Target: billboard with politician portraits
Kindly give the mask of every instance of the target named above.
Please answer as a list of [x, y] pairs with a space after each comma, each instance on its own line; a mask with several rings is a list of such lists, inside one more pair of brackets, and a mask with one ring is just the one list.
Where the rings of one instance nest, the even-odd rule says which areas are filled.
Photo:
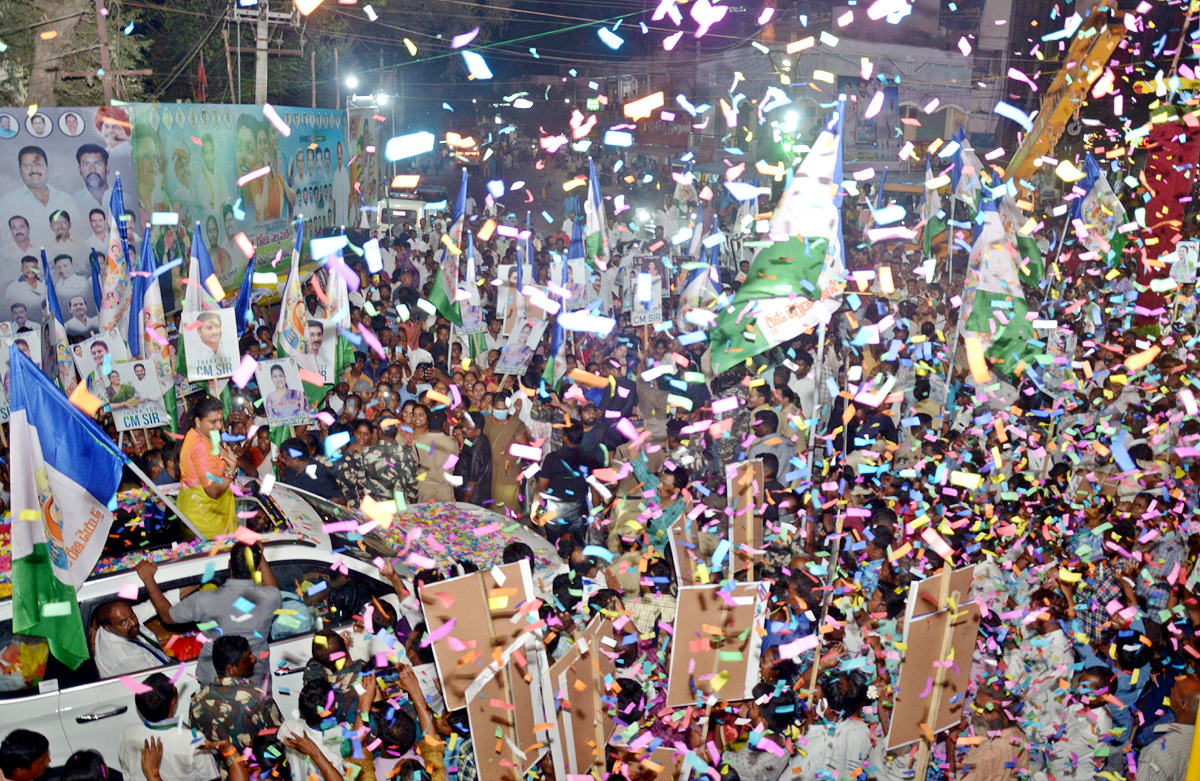
[[[72, 297], [83, 297], [88, 318], [99, 314], [92, 290], [90, 256], [93, 249], [103, 258], [107, 252], [110, 195], [118, 171], [128, 189], [134, 180], [129, 115], [124, 107], [85, 108], [38, 108], [31, 113], [23, 108], [0, 109], [0, 320], [13, 321], [12, 306], [21, 305], [30, 319], [41, 322], [47, 287], [40, 260], [44, 247], [52, 272], [62, 274], [57, 292], [66, 319]], [[29, 258], [37, 260], [37, 275], [22, 275], [22, 260]]]

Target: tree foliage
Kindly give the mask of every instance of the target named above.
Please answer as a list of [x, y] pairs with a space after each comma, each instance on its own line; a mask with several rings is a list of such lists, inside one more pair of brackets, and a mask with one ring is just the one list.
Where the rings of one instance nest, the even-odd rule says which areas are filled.
[[[0, 99], [7, 105], [92, 105], [100, 103], [103, 95], [101, 79], [96, 76], [100, 68], [95, 7], [92, 0], [9, 0], [0, 4], [0, 28], [6, 48], [0, 55]], [[106, 21], [111, 59], [110, 66], [114, 72], [142, 68], [150, 41], [138, 33], [142, 14], [137, 8], [109, 1]], [[120, 78], [116, 86], [116, 94], [126, 100], [141, 99], [143, 83], [140, 78]], [[72, 72], [94, 74], [87, 78], [63, 78], [63, 74]], [[123, 32], [132, 22], [133, 28], [128, 36]]]
[[[284, 24], [273, 27], [269, 49], [302, 50], [302, 55], [270, 55], [267, 100], [282, 105], [311, 106], [315, 81], [317, 107], [334, 107], [339, 92], [335, 74], [361, 73], [366, 90], [395, 83], [390, 76], [400, 66], [412, 80], [466, 81], [460, 57], [428, 58], [449, 53], [451, 37], [479, 26], [478, 44], [496, 40], [508, 29], [512, 0], [376, 0], [370, 5], [377, 18], [372, 22], [364, 5], [344, 5], [328, 0], [296, 25]], [[254, 102], [255, 26], [251, 23], [238, 24], [226, 18], [237, 0], [106, 0], [106, 20], [113, 70], [151, 69], [153, 76], [120, 78], [115, 96], [123, 100], [194, 101], [199, 97], [199, 65], [203, 61], [210, 102]], [[94, 0], [9, 0], [0, 3], [0, 39], [7, 48], [0, 52], [0, 98], [6, 105], [97, 105], [103, 100], [100, 78], [62, 79], [63, 72], [96, 73], [100, 66]], [[291, 11], [292, 2], [273, 2], [272, 10]], [[414, 58], [403, 43], [406, 37], [415, 43], [419, 52]], [[226, 33], [230, 47], [243, 47], [241, 55], [226, 52]]]

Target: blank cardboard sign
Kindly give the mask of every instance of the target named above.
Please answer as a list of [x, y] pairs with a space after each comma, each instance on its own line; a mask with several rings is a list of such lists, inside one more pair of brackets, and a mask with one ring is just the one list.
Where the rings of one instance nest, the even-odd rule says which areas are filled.
[[557, 706], [558, 744], [555, 751], [555, 767], [560, 779], [564, 774], [581, 775], [604, 769], [604, 751], [612, 726], [612, 719], [606, 715], [607, 708], [601, 700], [606, 694], [606, 676], [612, 675], [613, 663], [602, 651], [601, 638], [612, 635], [612, 623], [602, 616], [596, 616], [584, 630], [579, 639], [562, 658], [550, 666], [548, 679], [555, 697], [562, 701]]
[[[420, 597], [429, 632], [436, 640], [432, 645], [447, 707], [451, 710], [467, 707], [466, 690], [493, 659], [493, 650], [508, 648], [523, 632], [529, 613], [537, 621], [537, 610], [531, 610], [532, 578], [528, 562], [523, 561], [427, 585], [422, 588]], [[444, 631], [449, 621], [455, 621], [451, 630]]]
[[722, 586], [684, 586], [679, 589], [678, 606], [671, 648], [670, 670], [667, 703], [669, 707], [686, 706], [696, 701], [698, 691], [706, 696], [715, 693], [728, 701], [748, 699], [757, 680], [762, 636], [765, 632], [766, 585], [762, 583], [737, 583], [723, 596], [718, 593]]
[[535, 733], [534, 729], [545, 716], [541, 703], [541, 678], [536, 655], [531, 653], [522, 665], [517, 659], [525, 654], [515, 654], [504, 667], [471, 698], [467, 709], [478, 773], [479, 781], [519, 781], [525, 771], [534, 765], [545, 752], [546, 735], [542, 732]]
[[919, 741], [924, 736], [921, 724], [931, 724], [935, 734], [955, 726], [961, 720], [969, 681], [970, 667], [978, 636], [981, 612], [978, 605], [972, 602], [963, 605], [956, 615], [952, 638], [953, 664], [947, 669], [938, 715], [932, 723], [928, 711], [936, 667], [948, 621], [953, 617], [949, 609], [915, 619], [906, 626], [907, 643], [895, 696], [887, 746], [891, 750]]
[[763, 502], [765, 478], [762, 459], [754, 459], [729, 466], [726, 473], [728, 506], [733, 512], [729, 527], [733, 573], [745, 572], [747, 580], [753, 580], [755, 563], [759, 558], [746, 553], [745, 549], [759, 550], [763, 549], [763, 523], [758, 511]]
[[[906, 615], [909, 621], [936, 612], [938, 608], [939, 591], [943, 574], [939, 572], [917, 583], [910, 590], [908, 602], [906, 606]], [[950, 573], [950, 584], [948, 595], [958, 592], [960, 603], [964, 603], [969, 599], [974, 573], [974, 565], [954, 570]]]

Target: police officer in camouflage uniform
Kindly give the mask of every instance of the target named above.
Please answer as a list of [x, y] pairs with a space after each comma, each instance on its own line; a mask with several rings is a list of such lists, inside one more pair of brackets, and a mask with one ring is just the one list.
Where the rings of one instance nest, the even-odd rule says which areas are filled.
[[396, 417], [386, 415], [379, 423], [378, 438], [375, 444], [365, 449], [362, 457], [365, 474], [365, 494], [377, 501], [386, 501], [394, 499], [394, 492], [401, 492], [407, 502], [415, 502], [417, 498], [417, 483], [418, 463], [415, 452], [404, 442], [397, 439], [400, 423]]
[[213, 663], [217, 671], [217, 678], [214, 682], [202, 685], [192, 698], [189, 714], [190, 726], [211, 741], [229, 740], [238, 750], [249, 748], [260, 734], [273, 734], [282, 724], [283, 718], [275, 701], [261, 690], [262, 682], [253, 680], [255, 661], [248, 642], [243, 636], [225, 635], [215, 641], [213, 651]]

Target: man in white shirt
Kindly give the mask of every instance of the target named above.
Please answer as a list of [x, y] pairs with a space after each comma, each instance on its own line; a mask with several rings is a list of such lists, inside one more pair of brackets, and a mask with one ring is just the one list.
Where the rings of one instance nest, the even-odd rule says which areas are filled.
[[110, 678], [166, 665], [171, 661], [152, 633], [144, 629], [129, 603], [123, 600], [114, 600], [100, 606], [96, 611], [97, 627], [95, 638], [95, 660], [98, 672], [102, 678]]
[[485, 342], [487, 350], [501, 350], [506, 343], [506, 338], [501, 334], [502, 321], [498, 318], [491, 318], [488, 322], [487, 327], [487, 331], [484, 335]]
[[221, 744], [193, 743], [191, 729], [179, 729], [175, 715], [178, 702], [178, 691], [163, 673], [153, 673], [142, 682], [149, 688], [133, 698], [141, 723], [127, 725], [120, 734], [117, 753], [123, 774], [128, 781], [147, 781], [141, 766], [142, 751], [148, 739], [160, 741], [162, 745], [162, 756], [159, 770], [160, 778], [172, 781], [211, 781], [218, 777], [218, 768], [212, 751], [233, 748], [227, 741]]
[[[344, 740], [341, 725], [322, 731], [322, 715], [332, 700], [334, 692], [329, 682], [322, 677], [306, 682], [299, 696], [298, 707], [299, 718], [286, 718], [278, 731], [278, 737], [287, 744], [292, 743], [288, 738], [308, 738], [317, 748], [316, 756], [304, 753], [289, 745], [286, 752], [293, 779], [330, 778], [324, 771], [329, 768], [342, 773], [343, 763], [341, 747]], [[372, 677], [370, 688], [373, 694], [374, 685]]]
[[50, 221], [51, 215], [58, 211], [70, 212], [77, 209], [75, 200], [68, 194], [49, 185], [48, 159], [44, 150], [36, 146], [25, 146], [18, 153], [19, 173], [24, 186], [0, 199], [0, 212], [25, 217], [30, 227], [32, 244], [36, 245], [49, 245], [54, 239]]
[[347, 224], [348, 209], [351, 191], [348, 170], [343, 163], [343, 145], [339, 142], [336, 149], [337, 166], [333, 176], [334, 222], [336, 227]]
[[71, 299], [77, 296], [83, 298], [86, 304], [86, 309], [89, 315], [94, 315], [98, 313], [97, 302], [94, 301], [94, 293], [91, 283], [91, 275], [84, 276], [77, 273], [74, 256], [64, 253], [53, 256], [52, 265], [53, 281], [60, 308], [64, 317], [68, 317]]

